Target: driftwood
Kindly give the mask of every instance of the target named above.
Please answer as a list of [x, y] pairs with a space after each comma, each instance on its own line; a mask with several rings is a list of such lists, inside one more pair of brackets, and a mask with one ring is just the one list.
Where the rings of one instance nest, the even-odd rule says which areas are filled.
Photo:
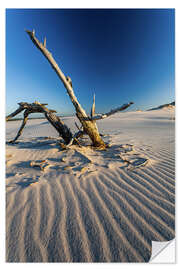
[[122, 106], [112, 110], [110, 112], [103, 114], [98, 115], [96, 116], [92, 116], [92, 121], [100, 120], [108, 117], [120, 111], [122, 111], [129, 107], [132, 103], [133, 105], [133, 102], [130, 102], [130, 103], [122, 105]]
[[30, 164], [31, 167], [36, 167], [40, 168], [41, 171], [45, 171], [49, 166], [50, 168], [50, 165], [47, 160], [43, 160], [38, 162], [36, 161], [31, 161]]
[[23, 130], [28, 119], [28, 115], [31, 113], [43, 113], [47, 119], [51, 124], [57, 131], [59, 134], [64, 140], [66, 144], [69, 144], [73, 136], [70, 130], [58, 116], [53, 113], [57, 112], [54, 110], [50, 110], [44, 106], [49, 104], [42, 104], [38, 102], [31, 103], [21, 102], [22, 103], [17, 103], [19, 104], [19, 108], [14, 112], [6, 117], [6, 121], [10, 119], [22, 111], [25, 110], [24, 113], [24, 118], [21, 126], [14, 140], [10, 141], [10, 143], [15, 143], [22, 133]]
[[109, 146], [105, 144], [102, 138], [102, 134], [99, 133], [97, 125], [95, 120], [100, 120], [110, 116], [115, 113], [124, 110], [130, 106], [134, 102], [130, 102], [110, 111], [109, 113], [95, 115], [95, 96], [94, 94], [92, 107], [91, 112], [89, 117], [78, 101], [74, 93], [72, 85], [72, 81], [69, 76], [65, 76], [57, 64], [52, 55], [46, 48], [46, 37], [42, 44], [35, 36], [35, 31], [26, 30], [27, 33], [32, 41], [35, 45], [42, 53], [51, 65], [54, 70], [63, 83], [72, 102], [75, 108], [76, 114], [82, 126], [80, 128], [76, 122], [75, 123], [78, 130], [73, 136], [70, 130], [59, 117], [55, 113], [57, 112], [54, 110], [50, 110], [45, 106], [49, 104], [42, 104], [38, 102], [31, 103], [23, 102], [19, 103], [19, 108], [5, 118], [8, 120], [15, 116], [24, 110], [24, 118], [21, 126], [15, 138], [10, 142], [13, 143], [20, 137], [28, 119], [28, 115], [31, 113], [43, 113], [52, 126], [56, 129], [59, 134], [64, 140], [65, 143], [64, 148], [71, 146], [75, 142], [79, 144], [78, 138], [83, 136], [85, 133], [89, 136], [92, 142], [92, 146], [103, 149]]
[[[52, 56], [52, 54], [47, 50], [46, 45], [46, 38], [45, 38], [43, 43], [42, 43], [35, 37], [35, 33], [34, 29], [33, 31], [26, 30], [27, 33], [34, 44], [41, 52], [45, 57], [51, 65], [60, 79], [63, 83], [72, 102], [74, 106], [76, 111], [76, 115], [81, 123], [83, 128], [83, 132], [88, 135], [92, 141], [93, 146], [96, 147], [105, 148], [106, 146], [100, 135], [95, 121], [109, 116], [118, 111], [122, 111], [128, 107], [133, 103], [131, 102], [106, 114], [101, 115], [101, 117], [99, 116], [95, 116], [95, 96], [94, 99], [93, 104], [91, 112], [91, 116], [88, 116], [78, 101], [74, 93], [72, 85], [72, 81], [70, 77], [69, 76], [65, 76]], [[71, 137], [68, 143], [72, 144], [73, 141]], [[78, 138], [75, 135], [74, 139]]]

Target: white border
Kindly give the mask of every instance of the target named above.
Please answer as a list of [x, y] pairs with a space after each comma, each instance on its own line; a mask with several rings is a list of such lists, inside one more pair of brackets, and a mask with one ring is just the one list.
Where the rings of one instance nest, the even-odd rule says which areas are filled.
[[1, 33], [0, 40], [1, 40], [0, 45], [0, 57], [1, 61], [0, 68], [0, 116], [0, 177], [0, 199], [1, 197], [0, 204], [0, 234], [1, 238], [0, 245], [0, 263], [4, 257], [5, 253], [5, 201], [5, 147], [4, 143], [5, 133], [5, 93], [4, 88], [5, 90], [5, 41], [4, 37], [5, 35], [4, 21], [5, 15], [4, 17], [4, 12], [1, 8], [0, 11], [0, 35]]
[[[88, 268], [94, 267], [100, 269], [120, 268], [127, 269], [130, 267], [137, 269], [147, 267], [153, 267], [153, 269], [163, 266], [163, 270], [171, 268], [177, 268], [179, 263], [177, 256], [176, 259], [176, 264], [169, 265], [169, 264], [158, 265], [152, 264], [134, 264], [110, 263], [76, 264], [77, 263], [69, 264], [61, 264], [57, 263], [53, 264], [47, 263], [40, 264], [34, 263], [20, 263], [17, 264], [13, 263], [5, 263], [5, 190], [4, 178], [5, 172], [5, 149], [4, 145], [5, 139], [5, 123], [4, 119], [5, 113], [5, 8], [176, 8], [176, 48], [179, 48], [178, 44], [177, 25], [179, 25], [179, 12], [178, 1], [174, 0], [169, 1], [165, 0], [161, 1], [160, 0], [142, 1], [138, 0], [114, 1], [115, 0], [107, 1], [99, 1], [95, 0], [87, 1], [55, 1], [52, 0], [49, 2], [33, 0], [29, 1], [18, 0], [14, 1], [7, 0], [5, 1], [1, 1], [0, 8], [0, 57], [1, 61], [0, 68], [0, 139], [0, 148], [1, 152], [0, 159], [0, 172], [1, 176], [0, 181], [0, 193], [1, 197], [0, 218], [0, 234], [1, 238], [0, 245], [0, 259], [1, 267], [20, 269], [25, 267], [27, 268], [38, 267], [38, 269], [41, 267], [45, 268], [54, 267], [59, 269], [59, 267], [64, 268]], [[176, 193], [176, 228], [178, 228], [178, 221], [179, 217], [177, 208], [178, 202], [178, 197]], [[178, 104], [179, 96], [178, 91], [176, 91], [176, 102], [177, 106], [176, 115], [178, 118], [179, 114]], [[176, 139], [179, 139], [179, 127], [178, 120], [176, 120]], [[178, 190], [179, 173], [178, 166], [176, 166], [177, 170], [176, 175], [177, 184], [176, 185], [176, 190]], [[177, 62], [178, 58], [178, 52], [176, 49], [176, 71], [178, 66]], [[176, 149], [179, 149], [178, 140], [176, 140]], [[177, 150], [176, 159], [176, 165], [178, 159], [179, 159]], [[178, 75], [176, 78], [176, 86], [177, 88]], [[179, 234], [178, 239], [179, 241]]]
[[173, 8], [177, 7], [178, 3], [178, 1], [174, 0], [168, 1], [170, 0], [153, 0], [149, 1], [137, 0], [136, 1], [132, 0], [121, 1], [111, 0], [112, 1], [103, 0], [79, 1], [81, 0], [71, 1], [72, 0], [66, 1], [55, 1], [57, 0], [46, 1], [38, 0], [40, 1], [34, 0], [29, 1], [31, 2], [21, 0], [17, 0], [15, 1], [11, 0], [7, 0], [2, 3], [4, 9], [5, 8]]

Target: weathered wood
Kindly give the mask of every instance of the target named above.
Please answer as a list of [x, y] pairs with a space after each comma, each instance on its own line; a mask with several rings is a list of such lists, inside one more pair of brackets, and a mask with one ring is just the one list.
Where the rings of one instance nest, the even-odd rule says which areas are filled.
[[71, 146], [75, 140], [77, 143], [77, 139], [85, 134], [82, 130], [79, 130], [78, 132], [74, 134], [71, 140], [67, 145], [67, 147]]
[[21, 126], [15, 138], [13, 138], [15, 139], [8, 142], [10, 143], [15, 143], [15, 142], [20, 136], [21, 135], [24, 128], [28, 119], [29, 111], [27, 110], [25, 110], [24, 114], [24, 118]]
[[6, 117], [6, 120], [11, 118], [16, 115], [23, 110], [25, 110], [24, 115], [24, 117], [22, 125], [19, 130], [17, 136], [13, 139], [15, 140], [10, 141], [10, 143], [14, 143], [19, 137], [21, 135], [27, 121], [29, 113], [44, 113], [45, 116], [52, 126], [56, 129], [59, 134], [64, 140], [67, 145], [71, 140], [73, 136], [70, 130], [58, 116], [53, 113], [53, 112], [57, 112], [54, 110], [52, 110], [45, 107], [46, 104], [42, 104], [36, 101], [37, 102], [31, 103], [23, 102], [19, 103], [20, 108], [10, 115]]
[[70, 130], [59, 117], [50, 112], [51, 113], [47, 113], [46, 111], [45, 116], [47, 119], [53, 126], [58, 132], [59, 134], [64, 140], [67, 144], [71, 141], [72, 137], [72, 134]]
[[12, 118], [18, 114], [25, 109], [20, 106], [19, 108], [12, 113], [7, 116], [6, 117], [6, 121], [7, 121]]
[[122, 105], [122, 106], [112, 110], [110, 112], [103, 114], [94, 116], [90, 119], [94, 120], [92, 121], [96, 120], [100, 120], [108, 117], [120, 111], [122, 111], [126, 109], [131, 105], [135, 103], [131, 102], [130, 103]]
[[90, 118], [86, 113], [78, 101], [74, 93], [72, 85], [72, 81], [69, 76], [65, 76], [46, 47], [46, 37], [42, 45], [39, 41], [35, 36], [35, 31], [26, 31], [35, 45], [43, 54], [49, 62], [63, 83], [72, 102], [75, 108], [77, 116], [82, 125], [80, 129], [76, 123], [75, 123], [79, 131], [73, 136], [70, 130], [58, 116], [54, 114], [55, 110], [48, 109], [44, 106], [48, 104], [42, 104], [37, 101], [33, 103], [22, 102], [18, 103], [19, 107], [16, 111], [6, 117], [6, 120], [8, 120], [24, 110], [25, 110], [23, 122], [14, 140], [11, 141], [12, 143], [16, 141], [22, 133], [30, 113], [43, 113], [52, 126], [56, 129], [60, 136], [65, 140], [66, 146], [70, 146], [75, 140], [78, 144], [78, 138], [86, 133], [91, 139], [94, 147], [97, 147], [102, 149], [106, 147], [106, 145], [102, 139], [100, 133], [99, 135], [98, 129], [96, 124], [96, 120], [103, 119], [119, 111], [124, 110], [134, 103], [131, 102], [115, 109], [105, 114], [95, 115], [95, 94], [93, 98], [93, 103], [91, 111]]
[[[93, 122], [97, 129], [98, 129], [96, 122], [96, 120], [93, 120], [93, 118], [95, 115], [95, 93], [93, 97], [93, 102], [91, 110], [91, 121]], [[101, 134], [100, 135], [102, 138]]]
[[[35, 32], [33, 31], [26, 30], [27, 33], [32, 41], [35, 45], [42, 53], [51, 65], [60, 79], [63, 83], [72, 102], [75, 108], [76, 112], [76, 114], [83, 127], [85, 133], [87, 133], [91, 139], [93, 144], [93, 146], [97, 147], [102, 146], [106, 146], [104, 142], [99, 134], [97, 127], [93, 121], [90, 120], [92, 119], [88, 117], [85, 111], [80, 104], [77, 99], [74, 93], [72, 86], [72, 82], [70, 77], [66, 77], [57, 64], [52, 55], [47, 49], [35, 36]], [[87, 120], [85, 122], [84, 118], [85, 119]]]
[[93, 100], [93, 104], [91, 110], [91, 120], [95, 114], [95, 95], [94, 93]]
[[82, 126], [81, 129], [75, 121], [75, 124], [77, 128], [79, 131], [82, 130]]

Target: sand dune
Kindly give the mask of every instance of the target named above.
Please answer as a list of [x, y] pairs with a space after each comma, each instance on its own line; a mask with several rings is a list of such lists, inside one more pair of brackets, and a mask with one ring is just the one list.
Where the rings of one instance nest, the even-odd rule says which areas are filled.
[[167, 110], [174, 110], [175, 108], [175, 101], [167, 104], [164, 104], [154, 108], [150, 109], [149, 110], [149, 111], [156, 110], [161, 110], [161, 109], [165, 110], [169, 109]]
[[[44, 120], [30, 120], [18, 144], [11, 145], [7, 144], [6, 186], [7, 190], [6, 197], [6, 262], [148, 262], [151, 256], [152, 241], [167, 241], [174, 238], [175, 214], [174, 206], [175, 196], [175, 184], [174, 123], [172, 117], [175, 111], [159, 110], [160, 111], [118, 113], [111, 117], [98, 122], [99, 130], [105, 134], [104, 140], [112, 145], [108, 151], [95, 151], [86, 147], [79, 148], [75, 146], [68, 150], [61, 151], [57, 143], [57, 132]], [[12, 139], [15, 135], [20, 122], [7, 122], [7, 140]], [[42, 171], [37, 167], [31, 167], [29, 162], [46, 160], [49, 166]], [[75, 130], [73, 117], [67, 120], [69, 125]], [[88, 144], [86, 138], [83, 143]]]

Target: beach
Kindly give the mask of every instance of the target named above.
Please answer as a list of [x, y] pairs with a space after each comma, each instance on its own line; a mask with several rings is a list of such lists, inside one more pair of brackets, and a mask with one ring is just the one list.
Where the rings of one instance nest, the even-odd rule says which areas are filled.
[[[92, 149], [88, 137], [82, 138], [83, 146], [72, 145], [69, 149], [62, 150], [59, 145], [60, 139], [56, 131], [46, 119], [32, 119], [28, 121], [23, 133], [16, 144], [6, 144], [6, 262], [149, 262], [151, 255], [152, 241], [169, 241], [175, 237], [175, 110], [173, 106], [157, 110], [117, 113], [106, 119], [97, 121], [98, 129], [103, 135], [103, 139], [110, 147], [103, 151]], [[8, 121], [6, 125], [6, 141], [11, 140], [15, 137], [22, 121]], [[75, 124], [76, 117], [64, 117], [63, 120], [74, 134], [77, 130]]]

